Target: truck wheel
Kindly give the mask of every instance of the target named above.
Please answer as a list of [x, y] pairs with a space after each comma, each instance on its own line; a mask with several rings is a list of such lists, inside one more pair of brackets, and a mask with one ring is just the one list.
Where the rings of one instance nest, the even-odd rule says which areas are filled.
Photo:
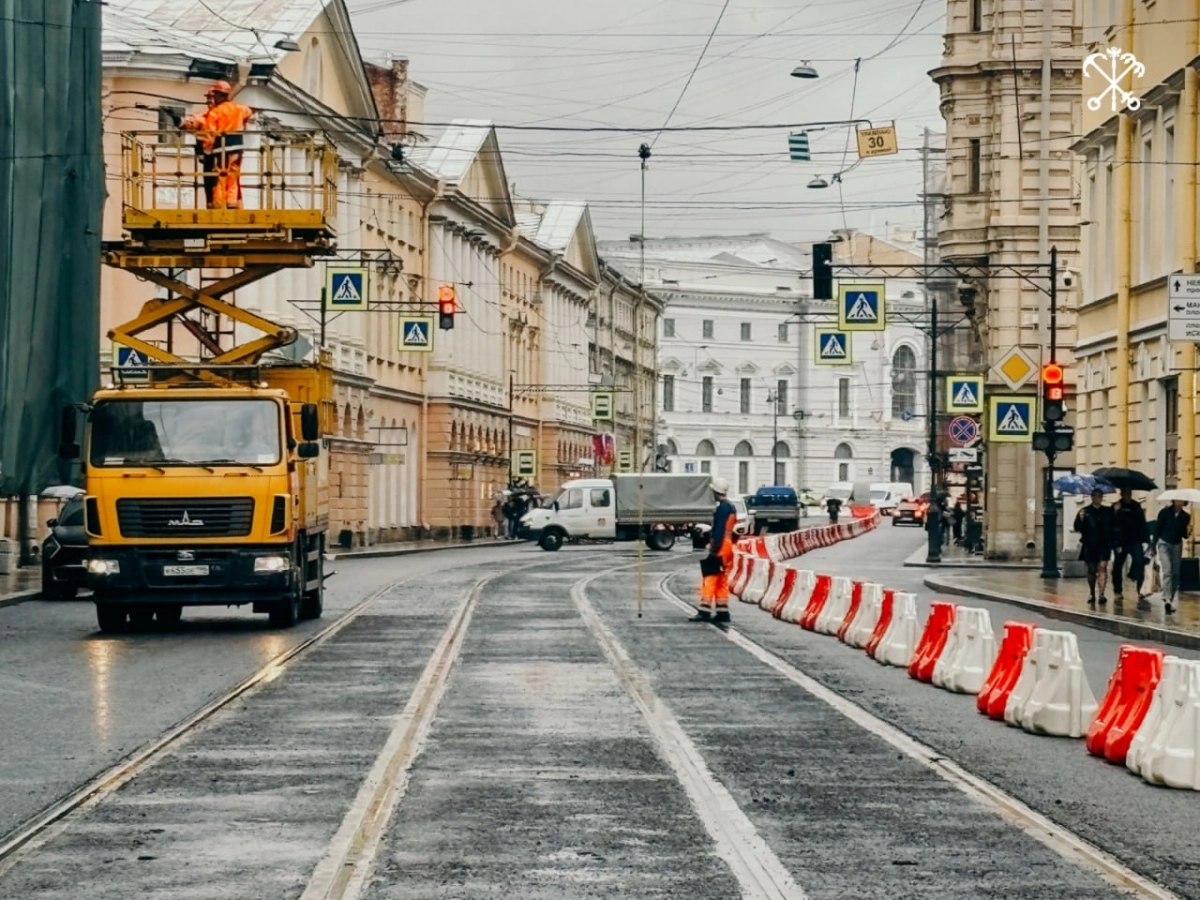
[[646, 543], [649, 548], [654, 551], [663, 552], [671, 550], [675, 543], [675, 534], [671, 531], [664, 529], [651, 531], [646, 538]]
[[302, 600], [300, 613], [302, 619], [315, 619], [320, 618], [323, 612], [323, 585], [324, 541], [323, 536], [318, 536], [316, 544], [317, 558], [311, 565], [314, 571], [310, 572], [315, 578], [318, 586], [305, 592]]
[[556, 530], [550, 530], [544, 532], [539, 542], [539, 546], [545, 551], [552, 552], [559, 550], [563, 542], [563, 537], [562, 533]]
[[269, 613], [269, 623], [272, 627], [283, 628], [293, 627], [299, 620], [301, 616], [302, 593], [297, 592], [281, 599], [272, 607]]
[[118, 633], [125, 630], [127, 621], [127, 611], [120, 605], [96, 603], [97, 622], [100, 631], [104, 633]]
[[166, 606], [155, 609], [155, 619], [160, 627], [177, 627], [181, 621], [182, 615], [182, 606]]

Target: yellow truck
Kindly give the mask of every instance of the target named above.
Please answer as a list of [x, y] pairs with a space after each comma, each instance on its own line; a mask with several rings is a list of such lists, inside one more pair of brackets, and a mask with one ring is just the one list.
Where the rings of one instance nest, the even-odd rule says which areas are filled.
[[114, 385], [97, 391], [87, 409], [87, 428], [82, 448], [74, 442], [75, 407], [65, 411], [63, 456], [81, 458], [86, 482], [85, 527], [88, 537], [87, 584], [93, 590], [99, 628], [107, 633], [155, 620], [168, 625], [179, 621], [183, 606], [252, 604], [255, 612], [267, 612], [273, 625], [284, 627], [322, 614], [324, 538], [328, 527], [327, 462], [319, 447], [331, 415], [332, 375], [326, 359], [311, 365], [243, 366], [221, 370], [219, 377], [194, 365], [190, 374], [151, 366], [151, 383]]

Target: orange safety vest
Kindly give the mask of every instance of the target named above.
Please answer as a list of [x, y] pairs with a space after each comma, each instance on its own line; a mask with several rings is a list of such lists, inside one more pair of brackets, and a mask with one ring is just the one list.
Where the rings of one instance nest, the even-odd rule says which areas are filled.
[[243, 131], [253, 112], [249, 107], [228, 99], [198, 115], [186, 117], [181, 125], [184, 129], [198, 132], [201, 146], [205, 152], [211, 153], [218, 149], [241, 150], [241, 136], [234, 133]]

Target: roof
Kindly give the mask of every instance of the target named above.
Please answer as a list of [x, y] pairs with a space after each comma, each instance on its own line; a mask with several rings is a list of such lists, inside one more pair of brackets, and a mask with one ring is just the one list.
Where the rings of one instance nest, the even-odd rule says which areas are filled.
[[466, 174], [492, 130], [492, 122], [485, 120], [455, 119], [430, 147], [418, 149], [412, 156], [412, 161], [436, 177], [451, 184], [458, 183]]
[[107, 0], [104, 16], [104, 49], [130, 49], [148, 52], [187, 48], [221, 60], [252, 59], [280, 60], [287, 51], [274, 49], [275, 42], [284, 38], [298, 39], [333, 0]]
[[583, 201], [553, 200], [547, 203], [534, 238], [535, 242], [552, 251], [560, 253], [566, 250], [574, 236], [581, 220], [587, 210], [587, 204]]

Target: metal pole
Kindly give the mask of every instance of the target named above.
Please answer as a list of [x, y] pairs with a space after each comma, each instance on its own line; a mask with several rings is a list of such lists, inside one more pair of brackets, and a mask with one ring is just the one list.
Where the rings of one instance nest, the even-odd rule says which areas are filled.
[[773, 485], [779, 486], [778, 471], [778, 421], [780, 401], [780, 397], [777, 392], [773, 397], [773, 442], [772, 449], [773, 471]]
[[[1053, 494], [1053, 468], [1056, 455], [1053, 446], [1056, 422], [1043, 420], [1043, 428], [1050, 440], [1050, 445], [1046, 451], [1047, 463], [1043, 479], [1043, 564], [1041, 577], [1056, 579], [1060, 577], [1057, 558], [1057, 544], [1058, 516]], [[1050, 363], [1056, 363], [1057, 337], [1057, 293], [1058, 257], [1056, 245], [1050, 248], [1050, 283], [1049, 288], [1050, 310]]]
[[923, 218], [924, 284], [926, 296], [930, 305], [930, 361], [928, 390], [927, 439], [927, 455], [930, 483], [930, 504], [927, 514], [927, 563], [940, 563], [943, 539], [940, 497], [939, 468], [937, 456], [938, 356], [938, 304], [937, 291], [930, 291], [928, 279], [929, 255], [930, 211], [928, 180], [929, 176], [929, 129], [925, 127], [922, 152], [923, 188]]
[[321, 293], [320, 330], [320, 339], [319, 341], [320, 349], [324, 349], [326, 345], [326, 326], [327, 322], [326, 301], [326, 288], [322, 288]]
[[513, 458], [514, 454], [513, 445], [514, 429], [513, 425], [514, 403], [514, 378], [511, 372], [510, 373], [508, 401], [508, 439], [507, 444], [509, 460], [508, 463], [508, 485], [510, 489], [513, 487]]

